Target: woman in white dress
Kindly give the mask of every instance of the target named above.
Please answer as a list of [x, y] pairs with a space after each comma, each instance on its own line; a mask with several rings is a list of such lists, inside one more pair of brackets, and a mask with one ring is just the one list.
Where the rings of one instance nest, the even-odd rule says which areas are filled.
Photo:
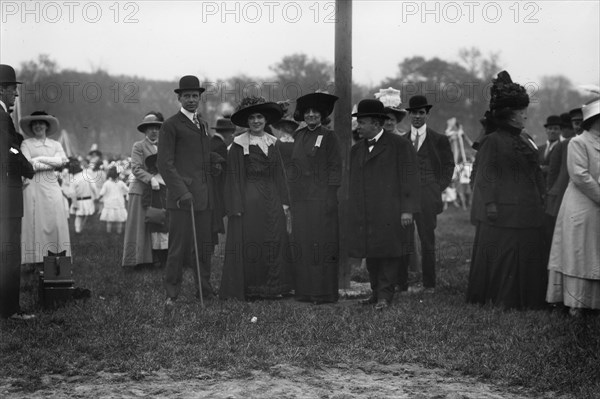
[[66, 257], [71, 255], [68, 221], [68, 216], [63, 203], [63, 196], [55, 170], [62, 167], [68, 160], [60, 143], [47, 137], [55, 134], [58, 130], [58, 120], [44, 111], [36, 111], [20, 120], [20, 126], [27, 138], [21, 143], [21, 151], [30, 162], [36, 173], [33, 178], [25, 180], [23, 193], [24, 215], [22, 221], [22, 264], [29, 264], [42, 263], [44, 256], [48, 256], [48, 251], [55, 253], [65, 252]]
[[570, 308], [570, 315], [581, 316], [583, 309], [600, 309], [600, 248], [598, 241], [600, 234], [600, 99], [583, 106], [583, 133], [571, 139], [568, 146], [568, 163], [569, 183], [564, 195], [557, 218], [548, 267], [549, 271], [549, 279], [546, 299], [550, 303], [561, 303]]

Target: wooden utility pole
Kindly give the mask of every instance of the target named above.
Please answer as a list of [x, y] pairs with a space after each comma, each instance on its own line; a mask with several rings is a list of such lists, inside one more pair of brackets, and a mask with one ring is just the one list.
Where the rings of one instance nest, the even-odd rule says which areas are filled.
[[350, 149], [352, 144], [351, 120], [352, 102], [352, 0], [336, 0], [335, 47], [335, 94], [339, 99], [336, 104], [334, 116], [334, 126], [341, 145], [342, 159], [342, 185], [338, 194], [340, 201], [339, 211], [340, 231], [340, 259], [339, 282], [340, 288], [349, 288], [351, 267], [348, 255], [348, 240], [349, 228], [348, 224], [349, 164]]

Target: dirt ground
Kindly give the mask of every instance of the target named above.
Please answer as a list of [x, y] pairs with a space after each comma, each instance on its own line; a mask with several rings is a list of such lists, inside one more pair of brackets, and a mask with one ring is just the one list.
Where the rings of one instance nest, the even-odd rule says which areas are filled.
[[342, 363], [334, 368], [310, 370], [283, 364], [273, 367], [268, 371], [251, 371], [246, 378], [233, 378], [225, 373], [199, 375], [193, 380], [175, 381], [165, 372], [150, 373], [135, 381], [123, 374], [99, 373], [95, 378], [85, 377], [66, 377], [59, 375], [49, 375], [42, 378], [43, 388], [35, 392], [22, 392], [9, 380], [0, 380], [0, 397], [5, 398], [194, 398], [238, 399], [245, 398], [299, 398], [344, 399], [356, 398], [465, 399], [559, 398], [553, 394], [534, 395], [517, 388], [502, 387], [480, 382], [475, 379], [437, 369], [429, 369], [410, 364], [382, 365], [375, 363], [368, 363], [357, 369], [352, 369]]

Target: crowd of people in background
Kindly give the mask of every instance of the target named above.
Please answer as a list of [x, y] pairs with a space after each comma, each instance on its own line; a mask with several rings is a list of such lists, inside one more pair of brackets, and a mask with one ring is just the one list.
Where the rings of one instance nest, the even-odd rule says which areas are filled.
[[[212, 128], [197, 112], [203, 88], [196, 76], [183, 76], [175, 90], [181, 109], [166, 121], [161, 112], [149, 111], [137, 126], [141, 139], [134, 143], [130, 158], [107, 161], [95, 145], [85, 157], [67, 158], [61, 144], [50, 137], [58, 132], [59, 118], [38, 110], [18, 121], [25, 138], [16, 132], [9, 115], [19, 83], [11, 66], [0, 65], [0, 87], [2, 135], [2, 163], [9, 165], [7, 178], [2, 181], [2, 243], [11, 238], [12, 251], [2, 249], [0, 303], [3, 317], [26, 319], [33, 317], [21, 311], [18, 300], [19, 272], [24, 266], [32, 275], [39, 270], [48, 251], [71, 257], [69, 218], [73, 218], [73, 233], [84, 233], [88, 219], [95, 215], [106, 224], [106, 233], [123, 234], [123, 268], [160, 267], [164, 272], [165, 310], [174, 311], [181, 291], [184, 266], [193, 266], [197, 298], [242, 300], [275, 299], [293, 295], [297, 300], [319, 304], [338, 302], [339, 243], [338, 190], [342, 183], [342, 151], [330, 119], [338, 97], [320, 92], [299, 96], [292, 114], [288, 102], [274, 103], [259, 97], [244, 97], [233, 114], [222, 116]], [[450, 205], [470, 212], [476, 229], [466, 298], [468, 302], [520, 309], [541, 309], [557, 303], [565, 305], [575, 317], [587, 309], [600, 309], [600, 112], [598, 99], [561, 115], [549, 116], [545, 125], [548, 141], [539, 148], [524, 128], [530, 99], [525, 89], [502, 71], [492, 83], [489, 109], [482, 121], [482, 135], [473, 143], [455, 117], [449, 120], [445, 132], [440, 134], [426, 124], [434, 106], [423, 95], [413, 95], [402, 109], [399, 89], [381, 89], [373, 98], [360, 100], [354, 113], [353, 145], [349, 158], [348, 236], [350, 257], [365, 259], [372, 294], [359, 302], [379, 310], [389, 308], [396, 293], [434, 295], [436, 288], [436, 217]], [[211, 285], [211, 257], [216, 247], [224, 247], [223, 274], [218, 292]], [[422, 281], [409, 285], [408, 268], [415, 257], [417, 237], [420, 245]], [[411, 129], [402, 132], [398, 126], [408, 117]]]

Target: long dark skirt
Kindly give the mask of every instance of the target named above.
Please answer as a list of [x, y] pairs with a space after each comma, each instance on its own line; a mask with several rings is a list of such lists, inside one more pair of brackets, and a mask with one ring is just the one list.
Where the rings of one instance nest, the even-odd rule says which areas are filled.
[[507, 308], [526, 309], [537, 309], [545, 307], [545, 296], [548, 274], [545, 263], [543, 228], [526, 228], [522, 229], [497, 227], [480, 222], [477, 227], [473, 251], [467, 294], [467, 302], [483, 304], [490, 303]]
[[324, 201], [302, 201], [294, 202], [292, 209], [293, 226], [292, 233], [294, 256], [294, 268], [295, 290], [296, 299], [301, 301], [322, 302], [334, 302], [338, 300], [339, 239], [338, 216], [338, 207], [329, 205]]

